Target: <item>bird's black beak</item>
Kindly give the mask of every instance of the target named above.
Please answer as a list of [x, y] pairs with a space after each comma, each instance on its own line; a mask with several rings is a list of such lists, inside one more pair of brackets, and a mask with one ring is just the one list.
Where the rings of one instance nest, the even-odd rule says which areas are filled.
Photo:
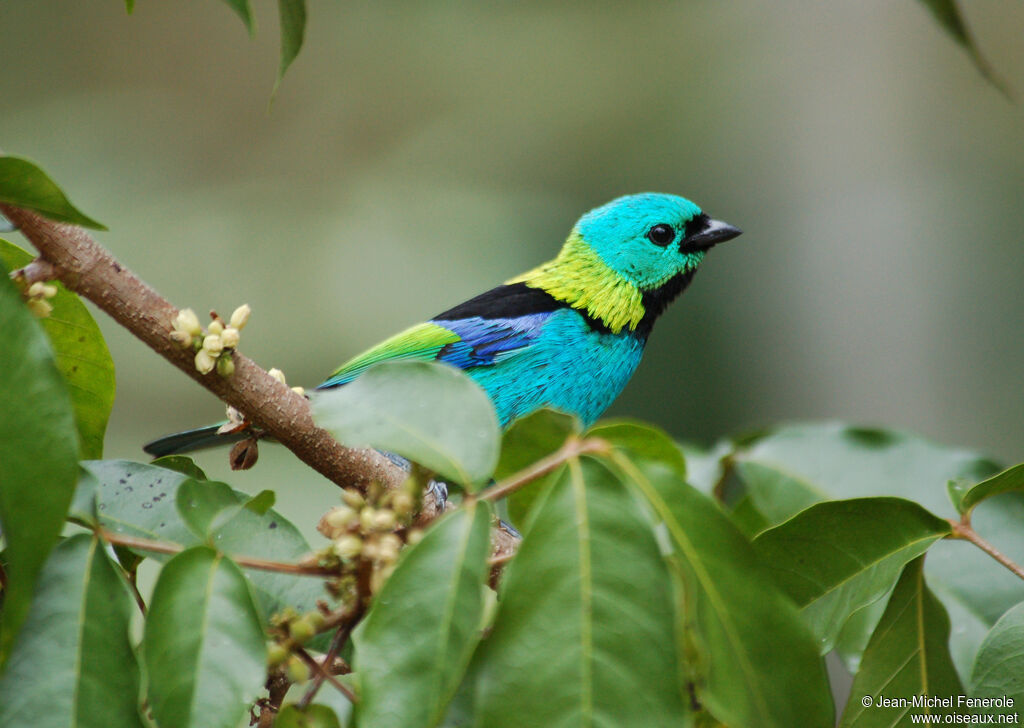
[[705, 225], [698, 231], [684, 238], [679, 245], [683, 252], [705, 251], [718, 244], [732, 239], [742, 234], [741, 230], [725, 222], [708, 218]]

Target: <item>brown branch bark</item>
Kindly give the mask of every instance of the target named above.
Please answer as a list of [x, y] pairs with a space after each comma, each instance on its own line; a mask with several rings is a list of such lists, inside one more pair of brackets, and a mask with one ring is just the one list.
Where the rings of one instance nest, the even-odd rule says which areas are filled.
[[[391, 488], [400, 485], [407, 476], [405, 472], [375, 450], [346, 448], [313, 422], [308, 401], [271, 376], [254, 362], [237, 351], [233, 353], [235, 372], [229, 377], [221, 377], [215, 372], [204, 375], [195, 369], [193, 351], [181, 347], [170, 338], [172, 323], [179, 310], [120, 263], [82, 228], [51, 221], [32, 211], [0, 203], [0, 210], [38, 250], [40, 262], [35, 267], [59, 279], [67, 288], [90, 300], [154, 351], [223, 401], [233, 406], [290, 450], [301, 460], [339, 486], [354, 487], [363, 491], [374, 481]], [[519, 539], [497, 527], [491, 535], [495, 555], [507, 555], [515, 551]], [[428, 515], [439, 513], [431, 501], [424, 508]]]
[[278, 381], [244, 355], [234, 352], [235, 373], [225, 379], [214, 372], [204, 375], [195, 370], [193, 351], [182, 348], [170, 338], [172, 322], [179, 310], [116, 260], [82, 228], [50, 221], [33, 212], [1, 203], [0, 210], [37, 249], [42, 260], [53, 266], [54, 274], [65, 286], [93, 302], [157, 353], [222, 400], [235, 407], [294, 453], [302, 461], [338, 485], [365, 489], [373, 480], [393, 487], [404, 481], [405, 473], [375, 451], [344, 448], [329, 433], [313, 424], [307, 400]]

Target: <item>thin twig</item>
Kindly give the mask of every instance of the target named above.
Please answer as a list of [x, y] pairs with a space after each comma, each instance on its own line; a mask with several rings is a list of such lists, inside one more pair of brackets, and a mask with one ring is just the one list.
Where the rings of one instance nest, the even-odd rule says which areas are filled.
[[[358, 698], [351, 690], [328, 671], [325, 665], [316, 660], [307, 652], [303, 648], [298, 648], [295, 653], [314, 670], [321, 683], [324, 679], [341, 692], [354, 704], [358, 702]], [[301, 708], [306, 706], [300, 703]], [[302, 700], [305, 701], [305, 695]]]
[[952, 529], [951, 537], [954, 538], [967, 540], [979, 548], [1018, 577], [1024, 580], [1024, 569], [1005, 555], [984, 539], [973, 529], [968, 521], [957, 521], [949, 519]]
[[[323, 577], [338, 575], [336, 570], [318, 566], [268, 560], [250, 557], [231, 555], [232, 561], [243, 567], [272, 572]], [[119, 534], [100, 527], [98, 531], [100, 538], [112, 544], [156, 553], [175, 554], [183, 551], [185, 547], [179, 544]]]
[[138, 588], [137, 581], [137, 569], [133, 569], [131, 570], [126, 570], [127, 580], [137, 604], [143, 617], [147, 616], [147, 607], [143, 597]]
[[582, 440], [575, 436], [570, 436], [560, 449], [520, 471], [487, 488], [477, 495], [477, 499], [494, 501], [506, 496], [527, 484], [549, 473], [569, 460], [584, 454], [605, 454], [611, 451], [610, 443], [600, 438], [587, 438]]

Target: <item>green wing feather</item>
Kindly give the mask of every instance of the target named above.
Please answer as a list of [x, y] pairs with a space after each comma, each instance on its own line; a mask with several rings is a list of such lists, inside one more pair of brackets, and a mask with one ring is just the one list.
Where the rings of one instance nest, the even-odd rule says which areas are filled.
[[331, 374], [329, 378], [319, 385], [318, 389], [333, 387], [349, 382], [371, 366], [385, 360], [434, 360], [447, 345], [462, 341], [459, 335], [440, 325], [428, 322], [416, 325], [391, 337], [345, 363]]

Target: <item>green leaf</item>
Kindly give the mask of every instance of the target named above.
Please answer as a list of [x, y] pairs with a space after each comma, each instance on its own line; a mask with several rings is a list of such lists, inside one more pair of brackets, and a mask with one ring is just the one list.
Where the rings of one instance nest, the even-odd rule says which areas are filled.
[[78, 442], [71, 402], [65, 383], [58, 369], [47, 337], [26, 306], [4, 267], [0, 264], [0, 440], [0, 526], [6, 542], [5, 558], [9, 580], [0, 621], [0, 667], [8, 654], [14, 637], [26, 616], [37, 576], [59, 536], [73, 493], [77, 470]]
[[951, 532], [950, 522], [936, 517], [913, 502], [895, 498], [865, 498], [816, 504], [776, 527], [761, 533], [753, 542], [754, 547], [781, 587], [801, 609], [804, 619], [818, 639], [821, 655], [832, 649], [844, 624], [853, 613], [883, 597], [897, 581], [905, 564], [924, 553], [937, 540]]
[[254, 35], [254, 25], [249, 0], [224, 0], [229, 7], [237, 14], [244, 24], [250, 36]]
[[958, 508], [961, 514], [969, 514], [983, 500], [1003, 493], [1024, 491], [1024, 464], [1019, 464], [1001, 472], [996, 475], [973, 486], [961, 496]]
[[297, 56], [303, 44], [306, 21], [306, 15], [305, 0], [278, 0], [278, 5], [280, 21], [281, 49], [278, 76], [274, 88], [275, 92], [289, 67]]
[[211, 524], [216, 516], [226, 509], [233, 509], [232, 515], [236, 514], [242, 506], [232, 489], [224, 483], [186, 479], [177, 488], [175, 496], [175, 506], [182, 519], [195, 536], [202, 541], [206, 539], [209, 533]]
[[[971, 696], [981, 698], [1012, 698], [1014, 707], [1020, 707], [1024, 701], [1024, 601], [1005, 613], [994, 625], [981, 644], [971, 676]], [[995, 714], [1011, 712], [1004, 707], [990, 706], [978, 712]]]
[[99, 230], [108, 230], [105, 226], [85, 215], [74, 207], [56, 184], [35, 164], [25, 159], [11, 156], [0, 156], [0, 202], [36, 211], [53, 220]]
[[[243, 506], [250, 500], [249, 495], [232, 490], [222, 483], [210, 482], [199, 483], [181, 473], [150, 465], [120, 460], [86, 461], [83, 465], [89, 476], [80, 483], [79, 492], [90, 485], [94, 490], [101, 523], [113, 532], [190, 546], [204, 542], [209, 531], [209, 542], [225, 553], [282, 561], [297, 560], [311, 551], [309, 544], [294, 525], [272, 508], [262, 514]], [[303, 576], [255, 570], [249, 570], [246, 575], [252, 585], [263, 614], [267, 617], [289, 605], [301, 613], [315, 609], [317, 599], [325, 595], [319, 580]], [[185, 483], [188, 492], [237, 508], [228, 521], [219, 525], [207, 520], [206, 531], [202, 526], [207, 513], [197, 517], [190, 528], [177, 509], [178, 491]], [[165, 555], [136, 550], [139, 554], [162, 561], [170, 557]], [[230, 490], [233, 503], [228, 503], [226, 494]]]
[[129, 15], [133, 13], [134, 7], [134, 0], [125, 0], [126, 10]]
[[[114, 364], [99, 327], [78, 296], [66, 290], [60, 282], [55, 282], [58, 293], [50, 302], [53, 307], [52, 313], [40, 321], [49, 338], [55, 354], [57, 366], [67, 382], [80, 438], [81, 458], [102, 458], [104, 434], [113, 404], [115, 392], [115, 375]], [[0, 239], [0, 260], [10, 270], [20, 269], [33, 260], [33, 255], [6, 241]]]
[[441, 719], [465, 671], [474, 648], [479, 640], [488, 568], [491, 515], [487, 503], [466, 503], [428, 530], [422, 541], [406, 549], [397, 567], [374, 600], [371, 610], [354, 634], [354, 669], [360, 680], [360, 700], [356, 709], [359, 724], [382, 728], [411, 728], [434, 726]]
[[1009, 90], [1005, 83], [994, 71], [981, 53], [971, 35], [954, 0], [920, 0], [928, 8], [939, 23], [955, 42], [966, 50], [982, 75], [1001, 91], [1004, 95], [1011, 96]]
[[[558, 450], [571, 434], [580, 432], [581, 426], [577, 418], [551, 409], [542, 409], [513, 422], [503, 433], [499, 460], [493, 474], [494, 479], [499, 481], [520, 471]], [[522, 525], [532, 504], [545, 485], [557, 476], [557, 470], [513, 492], [508, 498], [508, 511], [513, 524]]]
[[178, 472], [197, 480], [208, 480], [207, 475], [190, 457], [183, 455], [169, 455], [152, 460], [149, 464], [155, 466]]
[[40, 575], [31, 612], [15, 644], [5, 673], [0, 682], [0, 725], [39, 728], [74, 726], [81, 728], [142, 728], [139, 712], [139, 667], [129, 639], [129, 622], [134, 603], [116, 567], [110, 561], [100, 543], [89, 535], [79, 534], [64, 540], [52, 553]]
[[[288, 704], [280, 711], [274, 721], [274, 728], [342, 728], [336, 713], [329, 707], [321, 704], [312, 704], [300, 709], [296, 704]], [[325, 685], [324, 690], [330, 689]]]
[[[919, 557], [905, 567], [879, 623], [863, 655], [860, 668], [854, 679], [850, 697], [840, 721], [841, 728], [880, 726], [890, 727], [911, 725], [910, 713], [945, 715], [956, 710], [942, 707], [891, 707], [880, 705], [879, 697], [904, 698], [920, 695], [947, 697], [960, 695], [963, 691], [948, 650], [950, 623], [945, 610], [925, 584], [923, 568], [924, 557]], [[873, 700], [865, 706], [867, 696]]]
[[593, 459], [573, 460], [533, 506], [518, 554], [507, 567], [492, 633], [480, 644], [470, 672], [474, 687], [474, 725], [495, 728], [530, 726], [687, 726], [689, 715], [682, 694], [674, 631], [674, 597], [668, 571], [649, 522], [630, 490], [606, 467]]
[[345, 386], [318, 393], [312, 400], [314, 421], [349, 447], [371, 447], [398, 454], [435, 472], [444, 478], [473, 490], [490, 477], [498, 460], [500, 441], [498, 422], [489, 397], [472, 379], [451, 366], [432, 362], [397, 361], [377, 364]]
[[208, 728], [234, 728], [246, 713], [250, 704], [261, 692], [265, 678], [266, 652], [263, 631], [244, 576], [234, 563], [212, 549], [201, 546], [183, 551], [168, 562], [161, 571], [153, 593], [141, 648], [147, 675], [149, 704], [155, 721], [163, 728], [203, 727]]
[[[673, 552], [668, 561], [683, 590], [680, 624], [692, 643], [683, 647], [697, 699], [716, 719], [730, 726], [791, 727], [797, 725], [831, 725], [834, 715], [826, 674], [814, 640], [792, 602], [782, 594], [748, 542], [715, 503], [682, 480], [676, 467], [665, 461], [643, 460], [636, 464], [619, 456], [616, 460], [647, 499], [666, 530]], [[606, 438], [616, 443], [610, 433], [603, 433]]]

